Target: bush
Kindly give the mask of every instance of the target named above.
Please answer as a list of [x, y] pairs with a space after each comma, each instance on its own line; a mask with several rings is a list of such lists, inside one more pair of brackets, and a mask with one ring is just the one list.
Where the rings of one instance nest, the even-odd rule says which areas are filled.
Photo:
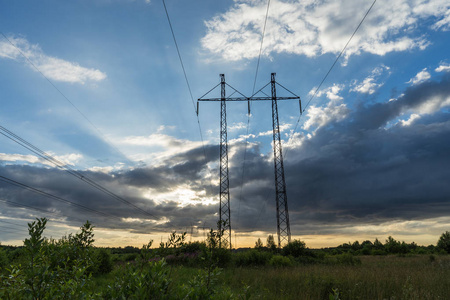
[[280, 255], [273, 255], [269, 261], [269, 265], [276, 267], [280, 267], [291, 266], [292, 264], [291, 258]]
[[5, 267], [7, 266], [9, 262], [6, 251], [4, 249], [0, 248], [0, 271]]
[[386, 251], [378, 249], [373, 249], [371, 252], [372, 255], [380, 256], [385, 255], [387, 255]]
[[361, 264], [361, 260], [351, 254], [347, 253], [343, 253], [343, 254], [338, 255], [335, 257], [338, 264], [351, 265], [359, 265]]
[[270, 252], [258, 251], [254, 249], [243, 252], [237, 253], [235, 256], [235, 265], [240, 267], [241, 266], [261, 266], [266, 265], [269, 261], [271, 259], [272, 255]]
[[106, 274], [111, 272], [113, 268], [113, 265], [110, 252], [108, 250], [101, 248], [97, 249], [96, 249], [95, 255], [94, 266], [94, 273], [97, 274]]
[[299, 240], [294, 240], [283, 247], [283, 255], [288, 256], [290, 255], [294, 257], [299, 257], [305, 255], [306, 251], [306, 247], [305, 243]]
[[446, 232], [442, 234], [437, 244], [437, 247], [447, 252], [448, 253], [450, 253], [450, 232], [448, 231], [446, 231]]
[[225, 267], [226, 266], [230, 263], [232, 259], [232, 255], [230, 250], [225, 248], [217, 248], [212, 250], [212, 254], [211, 254], [213, 262], [217, 263], [217, 266], [221, 267]]

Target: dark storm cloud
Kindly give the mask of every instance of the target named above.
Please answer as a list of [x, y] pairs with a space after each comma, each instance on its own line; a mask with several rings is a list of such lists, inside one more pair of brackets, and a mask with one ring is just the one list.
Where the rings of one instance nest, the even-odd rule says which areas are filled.
[[197, 185], [194, 181], [203, 181], [201, 173], [206, 170], [207, 164], [217, 159], [219, 148], [217, 145], [206, 145], [203, 150], [203, 147], [196, 148], [186, 152], [179, 153], [164, 161], [160, 166], [154, 167], [147, 167], [139, 168], [129, 171], [116, 173], [117, 180], [121, 183], [138, 187], [143, 187], [155, 189], [159, 191], [166, 191], [174, 186], [184, 183], [189, 182], [193, 184], [193, 188], [204, 188]]
[[[7, 204], [1, 202], [3, 215], [15, 216], [21, 218], [30, 217], [32, 212], [36, 216], [53, 216], [42, 211], [54, 212], [59, 216], [64, 216], [72, 223], [78, 225], [81, 221], [90, 220], [100, 227], [119, 229], [131, 229], [135, 232], [146, 233], [153, 231], [164, 231], [180, 228], [192, 224], [206, 223], [210, 226], [214, 226], [216, 209], [206, 205], [189, 205], [182, 207], [172, 201], [166, 201], [161, 204], [157, 204], [153, 201], [143, 197], [141, 191], [136, 188], [151, 189], [155, 193], [176, 189], [180, 184], [187, 185], [194, 190], [201, 191], [205, 189], [205, 183], [200, 173], [205, 171], [206, 164], [210, 162], [218, 147], [214, 146], [205, 146], [205, 153], [202, 147], [175, 155], [172, 159], [157, 167], [147, 167], [109, 174], [99, 172], [85, 171], [80, 172], [86, 179], [90, 179], [111, 191], [126, 201], [146, 211], [151, 215], [146, 214], [125, 203], [120, 199], [113, 198], [62, 170], [24, 165], [6, 165], [0, 167], [0, 175], [4, 176], [96, 211], [105, 213], [119, 218], [146, 219], [141, 222], [125, 223], [111, 217], [106, 217], [70, 204], [45, 197], [0, 181], [0, 199], [6, 199], [12, 202], [40, 209], [39, 211], [19, 209], [11, 203]], [[215, 195], [215, 191], [208, 192]]]
[[[450, 76], [446, 76], [439, 82], [428, 82], [409, 88], [398, 100], [357, 106], [344, 120], [332, 122], [318, 129], [310, 139], [304, 139], [301, 146], [290, 150], [284, 161], [292, 233], [296, 234], [331, 233], [359, 224], [379, 224], [386, 221], [419, 219], [448, 216], [450, 212], [450, 155], [450, 113], [444, 108], [440, 108], [450, 97]], [[218, 205], [188, 205], [183, 207], [172, 201], [154, 202], [152, 195], [144, 197], [143, 190], [157, 193], [170, 191], [182, 186], [197, 192], [203, 191], [208, 196], [217, 196], [219, 188], [204, 178], [208, 170], [207, 164], [213, 165], [218, 163], [219, 151], [218, 145], [209, 145], [204, 148], [200, 147], [175, 155], [155, 167], [149, 166], [107, 174], [87, 171], [81, 173], [137, 206], [149, 212], [153, 216], [147, 216], [135, 209], [94, 189], [63, 171], [35, 166], [0, 165], [0, 175], [19, 181], [74, 202], [116, 216], [138, 221], [118, 222], [112, 218], [95, 215], [73, 206], [58, 202], [0, 182], [0, 198], [60, 213], [77, 226], [85, 219], [94, 220], [98, 227], [130, 229], [134, 232], [145, 233], [159, 231], [180, 230], [192, 225], [214, 227], [217, 219]], [[237, 143], [230, 146], [230, 170], [231, 218], [232, 228], [239, 231], [263, 230], [273, 232], [276, 227], [274, 195], [273, 153], [262, 154], [258, 144], [248, 144]], [[3, 215], [30, 217], [30, 211], [0, 203]], [[429, 110], [407, 127], [395, 122], [400, 117], [407, 118], [410, 111], [420, 113], [424, 107]], [[212, 177], [218, 178], [218, 170], [214, 169]], [[244, 150], [246, 159], [243, 173]]]
[[[285, 167], [291, 226], [303, 233], [312, 224], [375, 224], [390, 220], [401, 220], [422, 219], [450, 215], [450, 186], [448, 182], [450, 170], [450, 115], [447, 110], [439, 110], [439, 104], [450, 98], [450, 77], [446, 76], [439, 82], [429, 82], [407, 89], [402, 97], [395, 101], [358, 106], [344, 121], [330, 123], [318, 129], [312, 139], [305, 139], [301, 147], [291, 150], [285, 162]], [[247, 212], [254, 211], [256, 207], [261, 208], [265, 198], [269, 201], [255, 216], [248, 215], [236, 226], [246, 228], [253, 228], [256, 222], [260, 223], [258, 229], [274, 228], [275, 209], [274, 204], [274, 189], [261, 185], [261, 177], [259, 172], [254, 173], [246, 171], [246, 185], [244, 190]], [[420, 113], [418, 109], [430, 105], [436, 107], [437, 112], [424, 116], [409, 126], [389, 125], [404, 113], [413, 110]], [[259, 160], [260, 167], [272, 171], [273, 167], [272, 162]], [[260, 188], [248, 192], [247, 187], [251, 186], [256, 187], [259, 182]], [[273, 186], [273, 172], [266, 183]]]

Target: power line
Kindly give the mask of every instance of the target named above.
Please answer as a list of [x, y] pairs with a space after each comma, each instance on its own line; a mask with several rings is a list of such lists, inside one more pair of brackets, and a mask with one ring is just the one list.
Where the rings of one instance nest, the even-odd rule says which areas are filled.
[[75, 170], [66, 164], [62, 162], [50, 155], [40, 149], [4, 127], [0, 125], [0, 134], [1, 134], [34, 153], [49, 162], [53, 164], [60, 169], [63, 170], [77, 178], [83, 181], [114, 199], [119, 201], [149, 216], [153, 217], [157, 219], [157, 217], [152, 214], [110, 191], [85, 175]]
[[266, 25], [268, 17], [270, 2], [270, 0], [268, 0], [266, 12], [265, 20], [262, 34], [261, 39], [260, 49], [258, 58], [257, 65], [256, 69], [254, 82], [252, 92], [252, 96], [253, 94], [255, 89], [257, 78], [258, 73], [259, 69], [260, 60], [262, 52], [264, 37], [265, 35]]
[[74, 202], [65, 199], [43, 191], [25, 184], [6, 177], [0, 175], [0, 181], [28, 190], [38, 194], [52, 199], [87, 211], [106, 217], [111, 217], [120, 220], [122, 219], [108, 213], [102, 212]]
[[[336, 58], [334, 62], [320, 83], [302, 111], [302, 113], [297, 120], [296, 125], [294, 129], [291, 133], [288, 139], [287, 146], [291, 140], [291, 139], [296, 131], [300, 121], [301, 117], [306, 110], [306, 109], [317, 94], [320, 88], [334, 67], [339, 59], [342, 55], [353, 38], [356, 33], [359, 29], [376, 2], [378, 0], [374, 0], [362, 19], [352, 34], [344, 47]], [[261, 208], [257, 221], [256, 221], [253, 229], [257, 227], [262, 214], [263, 209], [264, 209], [268, 199], [267, 195], [266, 198]], [[286, 159], [289, 148], [285, 147], [284, 159]]]
[[[61, 213], [62, 212], [44, 210], [39, 208], [19, 203], [13, 201], [0, 199], [0, 202], [6, 203], [6, 204], [22, 208], [33, 210], [43, 213], [53, 215], [66, 216]], [[76, 217], [74, 218], [83, 221], [85, 221], [85, 219], [82, 219], [78, 217]], [[54, 222], [62, 223], [64, 222], [59, 222], [53, 219]], [[117, 217], [113, 216], [111, 217], [115, 218]], [[50, 219], [52, 218], [47, 218]]]
[[[242, 171], [241, 182], [241, 186], [238, 205], [238, 214], [237, 218], [239, 222], [239, 214], [242, 197], [242, 193], [243, 189], [245, 173], [245, 165], [247, 153], [247, 148], [249, 132], [250, 120], [250, 111], [251, 105], [249, 100], [248, 103], [248, 113], [246, 134], [244, 152], [243, 164]], [[258, 59], [255, 74], [254, 82], [252, 90], [252, 96], [253, 96], [255, 88], [259, 69], [261, 54], [262, 54], [263, 44], [268, 16], [270, 4], [270, 0], [268, 0], [265, 19], [264, 23], [263, 30], [261, 37], [261, 41]], [[236, 231], [235, 233], [235, 245], [236, 243]]]
[[[325, 75], [313, 94], [305, 106], [303, 110], [305, 113], [306, 109], [317, 94], [320, 88], [336, 64], [339, 59], [342, 55], [353, 38], [356, 33], [359, 29], [375, 4], [377, 0], [374, 0], [362, 19], [352, 34], [342, 50], [341, 51]], [[289, 138], [287, 144], [289, 144], [289, 142], [293, 136], [299, 124], [301, 117], [301, 116], [297, 119], [296, 125]], [[289, 149], [286, 149], [285, 158], [286, 156], [288, 151], [287, 150]]]
[[21, 225], [11, 222], [3, 220], [5, 219], [0, 219], [0, 222], [5, 223], [7, 223], [11, 225], [15, 225], [14, 226], [23, 228], [23, 225]]
[[[170, 18], [165, 2], [165, 0], [162, 0], [166, 16], [168, 21], [172, 36], [177, 52], [184, 76], [189, 92], [195, 113], [196, 113], [197, 122], [200, 136], [201, 140], [205, 163], [207, 163], [207, 157], [204, 140], [203, 136], [200, 122], [198, 109], [196, 107], [187, 75], [182, 58], [178, 45], [176, 38]], [[211, 177], [210, 179], [210, 183], [209, 183], [211, 192], [211, 194], [213, 190], [212, 186]], [[210, 91], [214, 89], [215, 87], [210, 90]]]
[[[104, 134], [100, 131], [98, 127], [96, 127], [78, 107], [54, 84], [48, 77], [43, 74], [40, 70], [22, 51], [2, 32], [0, 32], [0, 33], [25, 59], [37, 72], [41, 74], [60, 95], [71, 104], [74, 109], [77, 110], [80, 115], [97, 131], [104, 140], [108, 142], [108, 140]], [[116, 147], [113, 144], [109, 143], [108, 144], [124, 157], [127, 161], [131, 163], [131, 165], [135, 165], [135, 163], [128, 159], [128, 157]]]

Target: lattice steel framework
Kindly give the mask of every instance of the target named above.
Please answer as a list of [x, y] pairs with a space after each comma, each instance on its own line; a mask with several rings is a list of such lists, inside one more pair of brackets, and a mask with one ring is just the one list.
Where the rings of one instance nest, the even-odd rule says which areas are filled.
[[220, 144], [220, 190], [219, 195], [220, 199], [219, 218], [219, 231], [223, 230], [223, 235], [219, 242], [219, 247], [222, 247], [222, 244], [231, 248], [231, 233], [230, 210], [229, 178], [228, 159], [227, 127], [226, 108], [225, 76], [224, 74], [220, 74], [221, 82], [221, 99]]
[[291, 238], [289, 218], [286, 188], [281, 140], [280, 134], [277, 102], [276, 89], [275, 73], [271, 73], [271, 84], [272, 106], [273, 143], [274, 159], [275, 182], [276, 198], [277, 224], [278, 246], [281, 247], [282, 243], [285, 242], [290, 243]]
[[[300, 98], [275, 81], [275, 73], [271, 73], [271, 89], [272, 95], [264, 97], [254, 97], [256, 95], [269, 85], [268, 83], [251, 97], [247, 97], [226, 83], [224, 74], [220, 74], [221, 82], [204, 95], [197, 100], [200, 101], [221, 101], [220, 142], [220, 189], [219, 230], [224, 230], [224, 233], [220, 241], [220, 245], [225, 244], [231, 248], [230, 200], [229, 187], [227, 130], [226, 109], [226, 101], [262, 101], [260, 100], [272, 101], [273, 148], [274, 152], [275, 183], [276, 195], [277, 224], [278, 246], [281, 247], [284, 242], [290, 243], [291, 238], [285, 180], [283, 160], [281, 140], [279, 125], [277, 100], [291, 100], [295, 99], [299, 100], [300, 110], [300, 114], [302, 111]], [[276, 92], [276, 86], [277, 84], [295, 97], [277, 97]], [[221, 97], [205, 99], [204, 97], [220, 85], [221, 87]], [[227, 98], [225, 91], [226, 84], [234, 90], [234, 93], [239, 93], [242, 97]], [[197, 101], [197, 115], [199, 111], [199, 106]]]

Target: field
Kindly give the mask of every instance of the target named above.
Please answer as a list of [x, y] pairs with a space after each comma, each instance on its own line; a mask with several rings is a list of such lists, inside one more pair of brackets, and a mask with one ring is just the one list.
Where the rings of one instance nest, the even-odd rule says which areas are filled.
[[279, 268], [264, 267], [260, 268], [237, 268], [223, 270], [222, 279], [227, 285], [237, 289], [243, 284], [249, 287], [250, 294], [257, 299], [327, 299], [334, 289], [338, 290], [340, 299], [450, 299], [450, 256], [439, 256], [432, 260], [426, 255], [402, 257], [390, 256], [375, 256], [359, 257], [362, 263], [358, 265], [334, 265], [318, 264]]
[[308, 249], [303, 242], [295, 240], [281, 249], [274, 246], [269, 237], [267, 246], [263, 246], [261, 240], [256, 243], [255, 248], [232, 252], [228, 249], [218, 247], [220, 232], [211, 230], [206, 242], [185, 243], [185, 234], [178, 235], [174, 232], [166, 243], [161, 243], [159, 247], [153, 248], [151, 241], [140, 249], [131, 247], [106, 249], [94, 247], [93, 227], [88, 223], [81, 227], [82, 232], [55, 240], [47, 239], [42, 236], [47, 222], [43, 218], [29, 225], [30, 238], [26, 239], [23, 247], [0, 247], [0, 299], [336, 299], [450, 299], [450, 257], [446, 252], [448, 232], [442, 235], [437, 247], [432, 245], [426, 247], [397, 241], [390, 236], [383, 245], [380, 241], [346, 244], [330, 249]]

